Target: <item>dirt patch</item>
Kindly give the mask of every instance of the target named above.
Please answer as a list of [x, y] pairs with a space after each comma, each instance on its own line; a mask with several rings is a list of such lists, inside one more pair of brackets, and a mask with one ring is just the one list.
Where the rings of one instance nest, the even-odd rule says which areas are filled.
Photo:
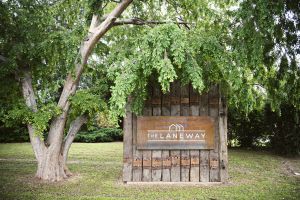
[[283, 172], [285, 175], [298, 177], [300, 180], [300, 168], [299, 164], [296, 163], [299, 163], [299, 159], [294, 159], [296, 160], [289, 159], [291, 160], [286, 160], [282, 161], [282, 166]]
[[29, 175], [19, 178], [19, 181], [25, 184], [33, 186], [51, 185], [64, 185], [68, 183], [74, 183], [79, 182], [82, 178], [82, 176], [78, 173], [73, 173], [73, 175], [72, 176], [67, 178], [68, 179], [64, 179], [61, 181], [57, 182], [45, 181], [37, 178], [33, 175]]

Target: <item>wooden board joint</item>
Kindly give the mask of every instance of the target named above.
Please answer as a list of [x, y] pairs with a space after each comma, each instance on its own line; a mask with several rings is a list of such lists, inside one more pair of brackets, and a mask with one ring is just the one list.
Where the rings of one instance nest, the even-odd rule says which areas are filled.
[[158, 157], [157, 158], [153, 158], [152, 161], [152, 168], [155, 169], [160, 169], [162, 165], [162, 159]]
[[171, 157], [165, 157], [167, 158], [163, 158], [163, 168], [166, 169], [170, 169], [172, 165], [172, 162]]
[[190, 159], [190, 157], [182, 157], [181, 160], [181, 166], [185, 168], [189, 168], [190, 166], [190, 162], [191, 164]]

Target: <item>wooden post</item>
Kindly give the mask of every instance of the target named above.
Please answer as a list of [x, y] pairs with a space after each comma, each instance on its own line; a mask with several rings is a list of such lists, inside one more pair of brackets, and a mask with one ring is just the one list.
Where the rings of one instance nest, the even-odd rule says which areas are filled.
[[[209, 150], [200, 150], [200, 181], [203, 182], [209, 182]], [[208, 116], [209, 112], [208, 101], [208, 93], [205, 93], [201, 95], [200, 100], [200, 116]]]
[[227, 183], [228, 179], [228, 162], [227, 143], [227, 106], [225, 97], [222, 97], [219, 102], [220, 102], [219, 107], [220, 111], [219, 116], [219, 121], [220, 141], [220, 147], [219, 151], [220, 161], [220, 181], [224, 183]]
[[[151, 180], [151, 162], [152, 158], [151, 154], [151, 150], [143, 150], [143, 174], [142, 181], [146, 182], [150, 182]], [[143, 115], [146, 116], [152, 116], [152, 108], [150, 98], [146, 101], [143, 111]], [[152, 92], [149, 92], [150, 94], [151, 96], [152, 94]], [[149, 88], [150, 91], [153, 89], [151, 88]]]
[[[180, 114], [180, 83], [177, 81], [171, 84], [171, 116], [179, 116]], [[171, 182], [180, 182], [180, 151], [178, 150], [172, 150], [170, 151], [171, 157], [171, 163], [172, 161], [171, 168]]]
[[[199, 166], [200, 162], [200, 151], [198, 150], [190, 150], [191, 162], [190, 177], [190, 181], [193, 182], [199, 182], [200, 180], [200, 170]], [[197, 91], [190, 86], [190, 115], [193, 116], [199, 116], [199, 95], [198, 91]]]
[[209, 94], [209, 114], [215, 121], [215, 145], [214, 150], [210, 150], [210, 156], [209, 160], [210, 170], [210, 182], [216, 182], [220, 181], [219, 174], [219, 168], [220, 170], [219, 161], [219, 91], [218, 86], [213, 86], [210, 91]]
[[[162, 175], [162, 181], [166, 182], [170, 182], [171, 180], [171, 167], [169, 164], [171, 160], [170, 153], [170, 151], [168, 150], [163, 150], [162, 153], [163, 164]], [[162, 116], [169, 116], [171, 115], [170, 98], [170, 93], [166, 93], [168, 94], [163, 94], [162, 99]]]
[[[143, 174], [142, 181], [149, 182], [151, 181], [151, 164], [152, 162], [151, 150], [143, 150]], [[146, 116], [152, 116], [152, 106], [151, 101], [152, 93], [152, 89], [151, 85], [148, 85], [148, 94], [149, 96], [145, 104], [143, 111], [143, 115]]]
[[132, 114], [130, 110], [130, 107], [129, 102], [126, 107], [126, 115], [123, 122], [124, 137], [123, 142], [123, 182], [125, 183], [131, 181], [132, 181], [132, 137]]
[[[190, 166], [190, 154], [189, 150], [181, 150], [181, 181], [184, 182], [189, 182]], [[188, 116], [189, 114], [189, 86], [187, 85], [185, 86], [181, 86], [181, 99], [180, 104], [181, 116]]]
[[136, 146], [137, 134], [137, 118], [135, 114], [133, 114], [132, 117], [132, 126], [133, 144], [132, 146], [133, 150], [133, 181], [141, 181], [142, 179], [142, 151], [138, 150], [137, 150]]
[[[162, 175], [162, 151], [160, 150], [153, 150], [152, 153], [152, 181], [161, 181]], [[152, 102], [153, 110], [153, 116], [160, 116], [161, 114], [161, 92], [160, 88], [158, 84], [155, 84], [153, 90], [153, 98]]]

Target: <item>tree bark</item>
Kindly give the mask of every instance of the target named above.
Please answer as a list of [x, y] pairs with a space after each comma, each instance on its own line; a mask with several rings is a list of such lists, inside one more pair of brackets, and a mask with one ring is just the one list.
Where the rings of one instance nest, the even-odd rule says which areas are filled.
[[[23, 96], [25, 100], [26, 105], [34, 112], [37, 112], [37, 106], [36, 102], [33, 88], [32, 83], [32, 77], [30, 71], [30, 69], [27, 65], [26, 67], [22, 67], [22, 72], [21, 83]], [[44, 149], [45, 151], [45, 147], [44, 143], [35, 133], [34, 127], [30, 124], [26, 124], [29, 132], [30, 141], [36, 158], [38, 162], [39, 163], [43, 154]]]
[[78, 117], [72, 122], [71, 122], [67, 135], [64, 140], [61, 152], [63, 158], [64, 166], [64, 170], [67, 176], [71, 176], [72, 174], [68, 168], [66, 164], [67, 163], [68, 153], [72, 143], [73, 143], [74, 140], [76, 135], [80, 129], [82, 125], [86, 123], [87, 121], [87, 116], [83, 115]]
[[57, 153], [57, 150], [55, 146], [50, 146], [44, 151], [39, 163], [36, 175], [37, 178], [48, 181], [52, 181], [52, 182], [56, 181], [60, 181], [68, 177], [64, 169], [65, 165], [62, 155], [59, 153]]
[[123, 19], [115, 21], [113, 25], [115, 26], [126, 25], [153, 25], [166, 24], [170, 23], [179, 24], [187, 25], [190, 24], [194, 24], [192, 23], [181, 21], [176, 22], [164, 21], [149, 20], [145, 20], [138, 18], [132, 18], [130, 19]]
[[[51, 123], [47, 140], [47, 147], [45, 144], [34, 132], [34, 127], [28, 123], [28, 127], [31, 143], [38, 163], [38, 167], [36, 175], [39, 179], [50, 181], [59, 181], [65, 178], [67, 178], [70, 173], [66, 165], [66, 162], [69, 149], [74, 139], [75, 135], [86, 121], [86, 117], [82, 116], [77, 118], [73, 123], [72, 121], [67, 137], [63, 143], [63, 137], [68, 114], [70, 108], [70, 104], [69, 100], [70, 96], [75, 94], [82, 72], [93, 49], [103, 35], [112, 27], [115, 21], [133, 0], [123, 0], [118, 5], [106, 18], [103, 22], [99, 22], [98, 16], [94, 15], [89, 29], [89, 33], [82, 43], [76, 60], [74, 64], [75, 66], [74, 74], [70, 73], [68, 75], [65, 82], [64, 87], [57, 105], [61, 109], [62, 113], [53, 119]], [[24, 75], [21, 79], [23, 95], [27, 106], [34, 112], [38, 112], [32, 85], [32, 80], [29, 69], [24, 71]]]

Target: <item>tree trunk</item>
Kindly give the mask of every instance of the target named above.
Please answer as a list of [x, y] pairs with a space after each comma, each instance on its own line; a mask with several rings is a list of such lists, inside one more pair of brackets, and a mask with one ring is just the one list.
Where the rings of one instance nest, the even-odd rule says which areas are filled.
[[36, 177], [43, 180], [52, 181], [60, 181], [68, 177], [66, 172], [65, 169], [65, 165], [64, 160], [60, 152], [59, 148], [55, 147], [56, 148], [48, 147], [44, 152], [38, 163], [38, 168], [37, 170]]
[[[57, 105], [62, 111], [62, 113], [51, 121], [49, 132], [47, 140], [47, 145], [45, 145], [44, 141], [35, 134], [34, 125], [28, 123], [28, 127], [30, 139], [38, 165], [36, 176], [37, 177], [43, 180], [54, 181], [59, 181], [67, 177], [71, 174], [67, 168], [66, 163], [68, 152], [76, 134], [79, 130], [82, 124], [86, 122], [86, 117], [78, 117], [73, 123], [72, 121], [67, 137], [63, 143], [63, 136], [70, 106], [69, 97], [75, 94], [83, 70], [92, 51], [99, 40], [113, 25], [115, 21], [133, 0], [122, 0], [114, 10], [108, 15], [104, 21], [100, 24], [98, 16], [94, 15], [90, 26], [88, 36], [83, 41], [80, 48], [78, 56], [75, 62], [75, 73], [68, 73], [64, 86], [64, 87]], [[29, 66], [28, 68], [21, 67], [24, 72], [21, 80], [23, 95], [27, 106], [34, 112], [38, 112], [34, 92], [32, 85], [32, 79]]]
[[[66, 162], [69, 149], [77, 133], [80, 129], [83, 124], [87, 122], [87, 117], [83, 115], [83, 116], [78, 117], [72, 122], [71, 122], [69, 130], [64, 142], [63, 144], [61, 140], [61, 142], [57, 144], [51, 144], [47, 147], [41, 139], [35, 134], [35, 130], [33, 124], [27, 124], [28, 128], [30, 139], [33, 149], [36, 158], [38, 163], [38, 167], [36, 177], [43, 180], [54, 181], [59, 181], [71, 175], [69, 170], [66, 165]], [[38, 112], [37, 108], [34, 92], [32, 85], [32, 78], [29, 67], [22, 67], [22, 76], [21, 80], [23, 96], [26, 104], [33, 112]], [[56, 129], [56, 134], [63, 136], [64, 129]], [[55, 120], [66, 120], [64, 119], [58, 118]], [[59, 134], [58, 131], [62, 131]]]
[[87, 122], [87, 116], [83, 115], [78, 117], [73, 121], [71, 122], [68, 133], [64, 141], [61, 146], [54, 145], [50, 145], [43, 153], [41, 157], [39, 158], [38, 163], [38, 167], [36, 175], [36, 177], [44, 180], [55, 181], [59, 181], [72, 175], [70, 171], [67, 166], [67, 158], [69, 150], [74, 139], [76, 135], [80, 129], [83, 124]]

